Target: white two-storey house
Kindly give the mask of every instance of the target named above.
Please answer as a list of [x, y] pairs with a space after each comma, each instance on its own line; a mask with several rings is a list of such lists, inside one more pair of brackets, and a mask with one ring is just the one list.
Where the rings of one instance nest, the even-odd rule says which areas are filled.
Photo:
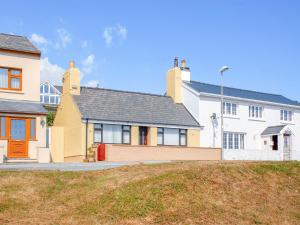
[[[265, 93], [228, 87], [224, 87], [224, 102], [223, 107], [224, 115], [224, 134], [223, 139], [224, 153], [224, 159], [231, 160], [300, 160], [300, 103], [289, 99], [281, 95]], [[185, 106], [198, 122], [201, 126], [200, 143], [201, 147], [212, 147], [221, 148], [221, 86], [192, 81], [190, 78], [190, 71], [183, 59], [180, 69], [181, 73], [180, 90], [181, 100]]]

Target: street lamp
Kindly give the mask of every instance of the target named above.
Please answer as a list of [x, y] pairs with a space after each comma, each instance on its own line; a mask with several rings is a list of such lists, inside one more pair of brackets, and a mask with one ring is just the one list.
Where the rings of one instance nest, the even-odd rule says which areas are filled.
[[224, 124], [223, 120], [224, 108], [223, 106], [224, 102], [224, 98], [223, 94], [224, 96], [223, 87], [223, 73], [227, 71], [228, 69], [229, 71], [229, 67], [228, 66], [225, 66], [221, 67], [219, 71], [221, 75], [221, 160], [224, 160], [224, 148], [223, 144], [224, 144], [223, 138], [224, 134]]

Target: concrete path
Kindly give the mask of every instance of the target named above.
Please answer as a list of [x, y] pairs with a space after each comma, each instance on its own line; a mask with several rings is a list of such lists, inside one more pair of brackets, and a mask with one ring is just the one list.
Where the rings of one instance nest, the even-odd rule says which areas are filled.
[[50, 171], [48, 170], [61, 171], [89, 171], [102, 170], [120, 167], [122, 166], [135, 165], [143, 163], [144, 164], [145, 164], [167, 163], [171, 161], [144, 161], [142, 162], [107, 162], [85, 163], [22, 163], [14, 164], [10, 163], [4, 164], [0, 164], [0, 173], [4, 170], [45, 170]]

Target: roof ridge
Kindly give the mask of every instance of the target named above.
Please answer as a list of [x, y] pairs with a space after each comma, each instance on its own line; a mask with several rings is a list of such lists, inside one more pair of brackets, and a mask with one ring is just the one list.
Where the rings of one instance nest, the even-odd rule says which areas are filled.
[[170, 98], [170, 96], [163, 95], [151, 93], [141, 92], [134, 91], [120, 90], [116, 89], [104, 88], [91, 87], [85, 86], [81, 86], [81, 88], [89, 89], [100, 90], [104, 90], [117, 92], [128, 93], [138, 94], [145, 95], [155, 96], [159, 97], [163, 97]]
[[[223, 87], [225, 88], [229, 88], [243, 91], [247, 91], [252, 92], [264, 94], [272, 95], [284, 97], [292, 101], [296, 102], [298, 101], [292, 100], [280, 94], [277, 94], [265, 92], [253, 90], [245, 89], [238, 88], [226, 86]], [[191, 80], [191, 82], [199, 83], [203, 84], [216, 86], [220, 87], [220, 85], [207, 83], [198, 81], [195, 81]]]
[[27, 38], [27, 36], [21, 35], [12, 34], [4, 33], [0, 33], [0, 35], [5, 35], [9, 36], [22, 37]]

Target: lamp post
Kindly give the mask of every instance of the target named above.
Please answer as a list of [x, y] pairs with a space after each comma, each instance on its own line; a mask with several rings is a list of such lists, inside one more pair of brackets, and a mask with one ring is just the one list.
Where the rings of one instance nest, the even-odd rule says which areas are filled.
[[228, 70], [229, 70], [229, 68], [228, 66], [225, 66], [221, 67], [219, 71], [221, 75], [221, 160], [224, 160], [224, 142], [223, 138], [224, 134], [224, 120], [223, 122], [224, 118], [223, 119], [224, 112], [224, 108], [223, 106], [224, 102], [224, 98], [223, 81], [223, 73]]

